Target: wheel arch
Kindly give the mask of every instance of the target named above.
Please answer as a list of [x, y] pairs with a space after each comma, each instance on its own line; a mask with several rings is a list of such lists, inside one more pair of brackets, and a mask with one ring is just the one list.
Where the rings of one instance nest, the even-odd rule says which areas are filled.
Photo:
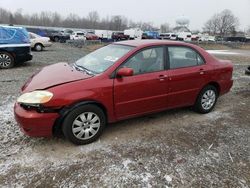
[[14, 60], [15, 63], [16, 56], [15, 52], [11, 52], [7, 50], [3, 49], [1, 49], [1, 52], [4, 52], [10, 54]]
[[108, 115], [107, 110], [105, 106], [99, 102], [90, 100], [91, 101], [82, 101], [78, 102], [66, 107], [62, 108], [59, 112], [60, 116], [59, 117], [55, 122], [52, 129], [53, 133], [54, 134], [59, 133], [57, 132], [61, 131], [61, 126], [66, 116], [73, 110], [81, 106], [89, 104], [95, 105], [101, 109], [102, 109], [104, 113], [106, 118], [106, 122], [108, 122]]
[[214, 81], [210, 81], [212, 82], [207, 83], [203, 88], [209, 85], [211, 85], [215, 87], [217, 89], [218, 95], [220, 95], [221, 89], [221, 88], [218, 82]]
[[38, 42], [34, 44], [34, 47], [36, 47], [36, 45], [41, 45], [43, 47], [45, 46], [40, 42]]

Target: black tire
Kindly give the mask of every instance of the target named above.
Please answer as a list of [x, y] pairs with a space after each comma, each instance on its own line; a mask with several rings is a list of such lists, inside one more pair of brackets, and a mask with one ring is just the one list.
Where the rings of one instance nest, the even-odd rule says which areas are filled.
[[[207, 85], [201, 90], [197, 98], [196, 102], [194, 106], [194, 110], [199, 113], [205, 114], [211, 112], [215, 106], [218, 98], [218, 90], [212, 85]], [[210, 99], [208, 95], [204, 95], [208, 92], [210, 92], [210, 90], [212, 94]], [[203, 101], [203, 100], [207, 100], [207, 103]], [[208, 96], [208, 99], [204, 98], [207, 96]], [[211, 97], [213, 96], [213, 93], [215, 98]], [[207, 105], [207, 109], [206, 107], [203, 107]]]
[[34, 48], [35, 50], [39, 52], [39, 51], [43, 51], [43, 47], [44, 48], [42, 44], [39, 43], [35, 45]]
[[59, 37], [54, 37], [54, 41], [57, 42], [59, 42]]
[[[106, 123], [106, 117], [102, 109], [96, 106], [97, 105], [88, 104], [86, 105], [80, 106], [74, 109], [68, 114], [64, 120], [62, 125], [62, 129], [63, 133], [67, 139], [73, 143], [73, 144], [80, 145], [88, 144], [97, 140], [103, 131], [105, 127]], [[88, 122], [88, 113], [93, 114], [92, 117], [96, 118], [97, 115], [98, 119], [94, 122], [92, 124], [90, 119]], [[99, 128], [91, 126], [96, 125], [99, 124]], [[85, 120], [83, 121], [81, 116], [85, 116]], [[78, 130], [76, 129], [81, 129], [79, 130], [74, 132], [73, 134], [73, 129]], [[91, 131], [89, 130], [96, 131], [93, 135]], [[77, 125], [80, 121], [81, 125]], [[85, 138], [86, 136], [90, 136], [89, 138]], [[77, 124], [73, 123], [77, 121]], [[81, 136], [81, 132], [85, 132], [82, 134]], [[79, 138], [77, 137], [81, 137], [81, 139]]]
[[14, 67], [15, 62], [13, 56], [10, 54], [6, 52], [0, 52], [0, 68], [3, 69], [8, 69]]
[[247, 75], [250, 75], [250, 66], [248, 66], [248, 67], [245, 71], [246, 76]]

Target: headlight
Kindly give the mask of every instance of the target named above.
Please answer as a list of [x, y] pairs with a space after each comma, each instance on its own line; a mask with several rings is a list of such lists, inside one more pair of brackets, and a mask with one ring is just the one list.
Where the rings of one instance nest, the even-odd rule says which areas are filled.
[[41, 104], [49, 102], [53, 96], [53, 93], [52, 93], [48, 91], [34, 91], [32, 92], [24, 93], [24, 94], [20, 96], [17, 100], [18, 103], [29, 104]]

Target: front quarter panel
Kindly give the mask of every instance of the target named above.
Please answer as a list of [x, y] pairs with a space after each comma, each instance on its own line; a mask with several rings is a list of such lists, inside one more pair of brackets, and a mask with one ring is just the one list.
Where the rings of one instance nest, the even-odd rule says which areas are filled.
[[113, 109], [113, 79], [109, 79], [109, 77], [105, 75], [101, 76], [97, 76], [91, 79], [83, 80], [78, 81], [53, 87], [48, 89], [47, 90], [53, 93], [53, 97], [52, 100], [45, 104], [43, 106], [56, 109], [60, 109], [66, 107], [70, 107], [76, 104], [87, 101], [92, 101], [100, 104], [105, 107], [105, 109], [107, 113], [109, 121], [111, 122], [115, 121], [115, 119]]

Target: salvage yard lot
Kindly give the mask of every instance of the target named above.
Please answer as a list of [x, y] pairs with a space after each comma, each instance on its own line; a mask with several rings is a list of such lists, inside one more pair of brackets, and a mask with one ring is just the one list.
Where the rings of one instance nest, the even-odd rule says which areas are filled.
[[107, 187], [111, 186], [126, 187], [148, 187], [152, 186], [185, 187], [248, 187], [250, 183], [250, 113], [249, 105], [250, 97], [250, 76], [244, 75], [244, 70], [250, 63], [250, 50], [236, 50], [226, 49], [233, 52], [232, 54], [216, 53], [219, 58], [232, 60], [234, 64], [234, 85], [230, 93], [220, 98], [213, 112], [205, 115], [198, 114], [187, 108], [172, 110], [148, 116], [124, 121], [110, 125], [106, 128], [103, 134], [97, 142], [83, 146], [74, 146], [62, 138], [30, 138], [21, 133], [13, 117], [13, 105], [20, 92], [20, 88], [29, 76], [44, 66], [59, 62], [73, 62], [95, 48], [95, 46], [86, 48], [75, 48], [62, 44], [56, 44], [43, 52], [33, 52], [34, 60], [9, 70], [0, 70], [0, 182], [0, 186], [13, 187], [17, 186], [34, 187], [85, 187]]

